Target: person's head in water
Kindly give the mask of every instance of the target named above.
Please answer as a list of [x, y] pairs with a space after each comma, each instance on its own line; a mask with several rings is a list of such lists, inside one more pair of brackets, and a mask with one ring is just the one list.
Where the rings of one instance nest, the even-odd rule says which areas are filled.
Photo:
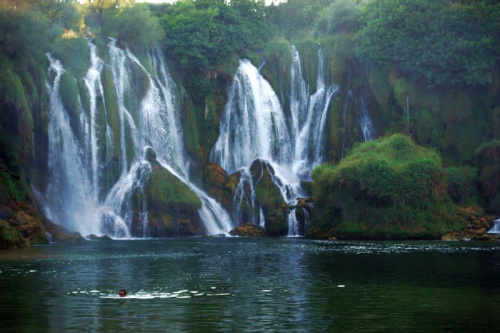
[[125, 297], [126, 295], [127, 294], [125, 289], [121, 289], [120, 291], [119, 289], [119, 296], [121, 297]]

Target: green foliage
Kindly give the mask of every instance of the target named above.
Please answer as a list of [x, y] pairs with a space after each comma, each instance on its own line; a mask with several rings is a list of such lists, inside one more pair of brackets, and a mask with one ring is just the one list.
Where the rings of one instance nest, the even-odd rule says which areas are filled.
[[264, 1], [241, 0], [228, 3], [221, 0], [204, 0], [200, 1], [186, 0], [177, 2], [170, 6], [163, 6], [153, 11], [160, 19], [165, 35], [163, 46], [165, 53], [185, 75], [185, 86], [194, 103], [202, 106], [206, 96], [212, 92], [213, 86], [211, 80], [217, 78], [218, 74], [234, 74], [234, 58], [254, 58], [255, 54], [262, 48], [270, 33], [269, 29], [264, 18]]
[[318, 13], [325, 5], [330, 3], [332, 0], [288, 0], [288, 1], [281, 3], [277, 6], [272, 6], [268, 9], [271, 22], [275, 24], [281, 31], [287, 39], [301, 38], [309, 33], [314, 26]]
[[338, 34], [325, 36], [319, 39], [323, 52], [325, 56], [325, 60], [329, 60], [330, 73], [334, 81], [339, 83], [344, 81], [344, 78], [349, 76], [349, 72], [356, 66], [352, 63], [355, 62], [354, 51], [354, 46], [351, 33], [339, 33]]
[[311, 35], [306, 37], [295, 43], [295, 45], [300, 55], [301, 61], [301, 65], [303, 73], [304, 78], [309, 86], [309, 91], [311, 94], [315, 92], [316, 88], [318, 68], [318, 49], [319, 45], [316, 39]]
[[[291, 43], [285, 39], [281, 37], [279, 38], [274, 38], [267, 43], [264, 50], [264, 56], [266, 60], [266, 65], [262, 68], [262, 73], [270, 83], [273, 88], [276, 92], [281, 91], [287, 91], [290, 84], [290, 71], [292, 59], [291, 52]], [[280, 101], [282, 105], [286, 105], [288, 101]], [[282, 98], [284, 94], [277, 94]]]
[[260, 48], [267, 32], [263, 25], [263, 5], [261, 1], [255, 2], [247, 0], [233, 1], [228, 5], [223, 1], [217, 0], [211, 0], [195, 1], [188, 0], [177, 2], [166, 10], [160, 18], [166, 35], [164, 45], [167, 55], [171, 58], [177, 60], [184, 69], [195, 70], [213, 70], [223, 61], [234, 53], [244, 56], [248, 50], [254, 50]]
[[325, 35], [350, 32], [356, 32], [359, 28], [359, 18], [362, 12], [362, 7], [356, 0], [338, 0], [335, 1], [321, 12], [316, 27], [316, 34], [321, 35]]
[[349, 223], [355, 223], [357, 229], [361, 228], [368, 232], [393, 229], [410, 234], [423, 229], [432, 232], [439, 232], [455, 227], [455, 221], [453, 217], [454, 207], [445, 191], [446, 183], [440, 157], [436, 152], [416, 145], [406, 136], [398, 134], [358, 146], [343, 160], [337, 165], [323, 165], [314, 169], [312, 176], [314, 181], [313, 188], [320, 224], [325, 228], [337, 227], [344, 232], [349, 229]]
[[66, 70], [70, 70], [76, 77], [84, 77], [90, 65], [90, 54], [89, 47], [86, 40], [82, 38], [57, 38], [51, 50], [52, 55], [57, 59], [59, 59], [64, 65]]
[[291, 45], [286, 39], [282, 38], [275, 38], [267, 43], [264, 50], [264, 54], [266, 59], [270, 64], [275, 66], [278, 70], [280, 74], [285, 75], [290, 69], [291, 64], [292, 60], [291, 51]]
[[3, 52], [12, 59], [17, 59], [29, 57], [42, 57], [49, 49], [50, 44], [61, 32], [61, 26], [56, 23], [51, 22], [49, 18], [35, 6], [30, 6], [22, 7], [18, 9], [13, 5], [4, 2], [0, 4], [0, 45]]
[[24, 246], [25, 244], [24, 240], [20, 231], [10, 226], [6, 221], [0, 220], [0, 249], [8, 249], [20, 247]]
[[136, 5], [124, 7], [119, 10], [109, 10], [105, 12], [105, 19], [102, 26], [104, 36], [108, 36], [115, 37], [120, 40], [128, 43], [132, 48], [141, 50], [157, 44], [161, 37], [162, 33], [160, 24], [157, 18], [151, 15], [146, 5]]
[[430, 86], [451, 85], [484, 85], [492, 82], [492, 73], [496, 58], [500, 56], [498, 38], [498, 29], [500, 22], [500, 4], [487, 1], [467, 2], [440, 0], [381, 0], [368, 2], [361, 18], [362, 26], [355, 38], [358, 43], [357, 52], [359, 56], [369, 58], [387, 67], [395, 64], [414, 79], [426, 81]]
[[447, 178], [447, 190], [450, 196], [455, 203], [463, 205], [469, 205], [473, 203], [472, 200], [476, 199], [478, 192], [478, 172], [477, 168], [466, 166], [460, 167], [452, 167], [446, 168]]

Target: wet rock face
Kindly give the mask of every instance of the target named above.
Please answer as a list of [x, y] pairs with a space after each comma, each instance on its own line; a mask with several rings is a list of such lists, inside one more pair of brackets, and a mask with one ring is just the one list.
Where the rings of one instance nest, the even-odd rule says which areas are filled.
[[145, 151], [145, 158], [148, 162], [152, 163], [156, 161], [157, 157], [157, 155], [155, 151], [150, 147], [147, 147]]
[[[231, 186], [234, 184], [234, 178], [230, 180], [230, 179], [227, 173], [222, 167], [215, 163], [209, 163], [204, 172], [204, 187], [208, 195], [214, 198], [222, 204], [227, 210], [231, 210], [232, 198], [234, 196], [235, 186]], [[239, 178], [236, 183], [239, 182]]]
[[257, 160], [253, 161], [250, 167], [250, 171], [252, 175], [253, 182], [255, 183], [259, 181], [262, 177], [266, 177], [267, 178], [275, 175], [275, 172], [273, 168], [267, 161], [259, 159], [255, 159]]
[[202, 204], [197, 195], [185, 184], [172, 174], [155, 160], [154, 151], [148, 147], [146, 153], [152, 166], [152, 171], [150, 176], [143, 188], [136, 188], [133, 195], [132, 200], [133, 212], [131, 232], [133, 237], [165, 237], [184, 236], [201, 235], [203, 232], [202, 222], [199, 217], [198, 210]]
[[30, 246], [34, 244], [46, 244], [50, 241], [59, 242], [76, 242], [84, 240], [78, 232], [73, 233], [58, 225], [49, 220], [38, 212], [33, 206], [25, 202], [17, 200], [9, 203], [9, 206], [2, 206], [3, 221], [0, 221], [0, 248], [9, 249]]
[[290, 209], [285, 202], [278, 184], [280, 180], [274, 177], [276, 173], [270, 163], [261, 159], [255, 159], [248, 170], [240, 170], [228, 176], [225, 170], [215, 163], [211, 163], [205, 170], [204, 177], [204, 182], [205, 188], [210, 195], [218, 200], [228, 211], [232, 212], [232, 216], [235, 221], [239, 221], [241, 227], [246, 226], [248, 222], [253, 225], [259, 224], [261, 216], [261, 211], [265, 219], [264, 223], [267, 236], [285, 236], [288, 232], [288, 225], [286, 217]]

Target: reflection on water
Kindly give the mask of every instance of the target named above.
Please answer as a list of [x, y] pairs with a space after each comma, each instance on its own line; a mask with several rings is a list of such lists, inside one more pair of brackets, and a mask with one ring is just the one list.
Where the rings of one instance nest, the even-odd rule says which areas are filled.
[[[500, 246], [496, 243], [491, 244], [467, 242], [330, 242], [291, 239], [190, 238], [184, 239], [90, 242], [74, 245], [55, 245], [0, 253], [0, 326], [11, 331], [144, 331], [239, 331], [365, 331], [369, 332], [406, 331], [500, 331], [497, 315], [500, 305]], [[119, 297], [118, 289], [127, 289], [127, 297]]]

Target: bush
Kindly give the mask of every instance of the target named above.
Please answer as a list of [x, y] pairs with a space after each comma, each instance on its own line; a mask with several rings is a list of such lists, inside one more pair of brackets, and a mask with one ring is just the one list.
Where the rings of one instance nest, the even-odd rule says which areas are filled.
[[[322, 165], [313, 170], [313, 193], [316, 199], [316, 206], [319, 218], [318, 224], [326, 228], [336, 228], [343, 231], [364, 229], [368, 233], [376, 231], [403, 234], [421, 233], [423, 229], [430, 233], [441, 232], [456, 226], [453, 215], [454, 207], [446, 192], [445, 174], [440, 157], [435, 151], [418, 146], [407, 137], [396, 133], [390, 137], [384, 138], [358, 146], [343, 160], [337, 165]], [[353, 228], [352, 223], [358, 225]]]

